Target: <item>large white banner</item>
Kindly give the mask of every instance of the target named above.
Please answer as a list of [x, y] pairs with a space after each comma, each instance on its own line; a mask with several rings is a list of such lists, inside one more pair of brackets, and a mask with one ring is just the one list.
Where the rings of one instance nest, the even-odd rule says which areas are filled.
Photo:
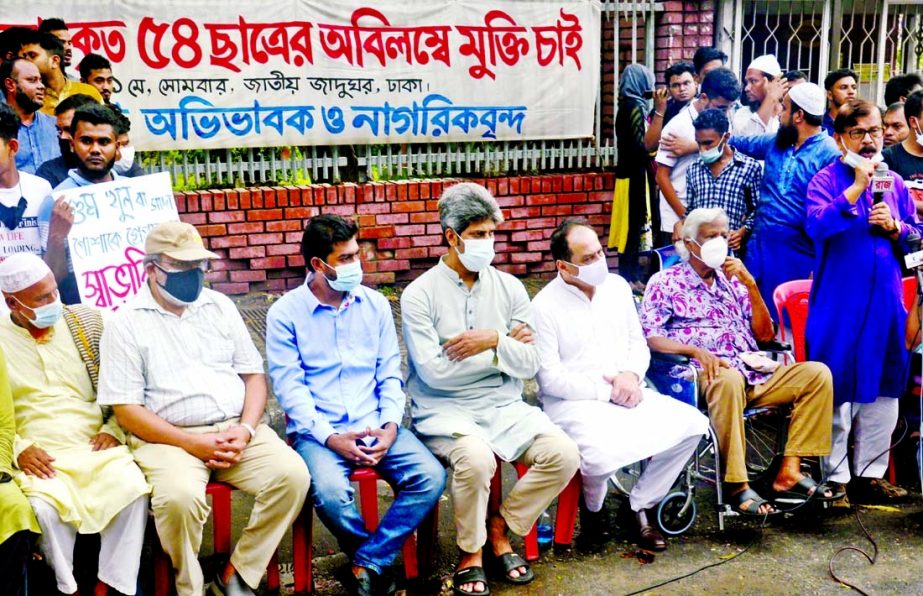
[[169, 174], [164, 172], [134, 178], [122, 177], [111, 182], [91, 185], [55, 193], [55, 197], [62, 196], [70, 203], [75, 215], [73, 226], [68, 236], [68, 244], [82, 303], [104, 309], [116, 310], [128, 300], [137, 294], [145, 278], [142, 261], [144, 254], [144, 244], [149, 230], [161, 222], [179, 220]]
[[384, 0], [375, 2], [351, 0], [118, 0], [33, 0], [5, 4], [0, 26], [36, 25], [42, 17], [62, 17], [73, 34], [75, 61], [89, 51], [109, 58], [119, 84], [112, 99], [125, 109], [132, 121], [132, 139], [139, 149], [153, 150], [323, 144], [572, 138], [592, 136], [600, 68], [600, 8], [597, 0]]

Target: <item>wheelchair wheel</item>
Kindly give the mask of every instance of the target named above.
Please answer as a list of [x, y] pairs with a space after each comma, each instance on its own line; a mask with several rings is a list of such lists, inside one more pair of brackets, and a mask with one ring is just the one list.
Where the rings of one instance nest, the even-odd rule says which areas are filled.
[[746, 454], [746, 464], [749, 477], [751, 482], [756, 483], [771, 478], [770, 474], [774, 472], [774, 468], [783, 451], [787, 426], [787, 417], [777, 410], [771, 409], [745, 413], [744, 423], [747, 449]]
[[688, 493], [674, 492], [665, 497], [657, 507], [656, 514], [657, 525], [664, 534], [674, 536], [682, 534], [689, 530], [696, 518], [697, 511], [695, 501], [688, 498]]

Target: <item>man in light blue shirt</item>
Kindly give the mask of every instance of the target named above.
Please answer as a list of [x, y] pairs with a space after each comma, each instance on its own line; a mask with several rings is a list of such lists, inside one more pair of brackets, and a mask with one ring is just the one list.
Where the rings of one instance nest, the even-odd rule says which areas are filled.
[[27, 60], [21, 58], [5, 62], [0, 65], [0, 81], [7, 104], [17, 113], [21, 121], [18, 134], [19, 150], [16, 155], [16, 166], [18, 171], [33, 174], [42, 163], [55, 158], [61, 155], [58, 139], [55, 119], [38, 111], [42, 106], [45, 90], [38, 68]]
[[[441, 464], [412, 433], [401, 427], [405, 404], [400, 365], [401, 359], [390, 304], [381, 294], [363, 286], [356, 224], [332, 214], [311, 218], [302, 238], [302, 253], [309, 272], [305, 284], [281, 297], [268, 312], [266, 347], [273, 390], [288, 418], [287, 431], [294, 447], [306, 462], [312, 475], [311, 496], [320, 517], [351, 559], [356, 594], [391, 594], [394, 590], [389, 568], [404, 543], [437, 502], [445, 487], [445, 473]], [[348, 476], [358, 467], [371, 467], [395, 488], [398, 496], [374, 532], [368, 532], [354, 502]]]

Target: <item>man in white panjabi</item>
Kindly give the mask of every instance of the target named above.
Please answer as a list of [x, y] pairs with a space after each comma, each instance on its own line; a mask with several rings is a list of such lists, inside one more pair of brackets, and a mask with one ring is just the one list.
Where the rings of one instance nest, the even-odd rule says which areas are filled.
[[11, 312], [0, 320], [0, 341], [8, 357], [8, 368], [16, 422], [14, 445], [15, 479], [30, 501], [42, 531], [39, 547], [47, 563], [54, 569], [58, 591], [71, 595], [79, 589], [72, 573], [76, 534], [100, 534], [100, 546], [97, 593], [105, 593], [110, 587], [124, 594], [135, 594], [146, 521], [150, 488], [125, 444], [125, 435], [112, 415], [107, 421], [96, 397], [93, 357], [87, 359], [82, 353], [99, 353], [96, 344], [101, 330], [100, 312], [81, 306], [62, 307], [53, 273], [39, 256], [29, 253], [16, 253], [0, 263], [0, 289]]
[[580, 447], [583, 490], [581, 533], [590, 532], [580, 540], [589, 548], [599, 547], [605, 538], [602, 511], [610, 476], [623, 466], [651, 458], [628, 499], [638, 523], [638, 545], [651, 550], [664, 550], [668, 544], [652, 524], [647, 510], [663, 500], [708, 428], [708, 418], [695, 408], [642, 386], [651, 356], [637, 314], [629, 285], [623, 278], [609, 273], [605, 255], [596, 232], [582, 220], [565, 220], [551, 235], [551, 250], [559, 275], [535, 296], [536, 335], [542, 363], [537, 377], [545, 411]]
[[[457, 594], [483, 594], [487, 589], [481, 550], [486, 544], [506, 582], [525, 584], [535, 576], [521, 557], [513, 552], [506, 532], [525, 535], [548, 505], [570, 481], [579, 466], [578, 448], [540, 409], [522, 402], [523, 379], [533, 377], [541, 362], [532, 334], [532, 309], [525, 287], [515, 277], [492, 267], [494, 230], [503, 220], [497, 202], [483, 186], [465, 182], [446, 189], [438, 203], [440, 220], [450, 250], [439, 262], [407, 287], [401, 300], [404, 333], [410, 369], [406, 390], [412, 401], [413, 428], [429, 449], [450, 467], [458, 546], [462, 554], [452, 581]], [[524, 463], [530, 470], [517, 482], [496, 511], [488, 511], [490, 481], [496, 469], [496, 458]]]

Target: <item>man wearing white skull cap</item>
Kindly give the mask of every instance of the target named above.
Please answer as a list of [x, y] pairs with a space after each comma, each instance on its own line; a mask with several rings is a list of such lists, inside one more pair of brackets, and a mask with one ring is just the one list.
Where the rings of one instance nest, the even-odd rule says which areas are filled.
[[747, 104], [736, 112], [733, 119], [733, 131], [736, 136], [756, 135], [776, 132], [779, 127], [779, 116], [784, 89], [781, 68], [775, 56], [767, 54], [755, 58], [746, 70], [744, 91]]
[[76, 534], [101, 534], [97, 589], [112, 588], [127, 595], [135, 592], [147, 514], [149, 487], [124, 442], [124, 433], [96, 401], [96, 372], [98, 368], [98, 342], [103, 324], [99, 312], [84, 306], [62, 307], [53, 273], [39, 256], [29, 253], [18, 253], [0, 263], [0, 290], [10, 313], [0, 320], [0, 341], [9, 356], [9, 378], [13, 401], [16, 430], [13, 446], [14, 479], [28, 498], [43, 531], [39, 545], [46, 561], [54, 569], [58, 590], [68, 595], [78, 591], [73, 572], [73, 556]]

